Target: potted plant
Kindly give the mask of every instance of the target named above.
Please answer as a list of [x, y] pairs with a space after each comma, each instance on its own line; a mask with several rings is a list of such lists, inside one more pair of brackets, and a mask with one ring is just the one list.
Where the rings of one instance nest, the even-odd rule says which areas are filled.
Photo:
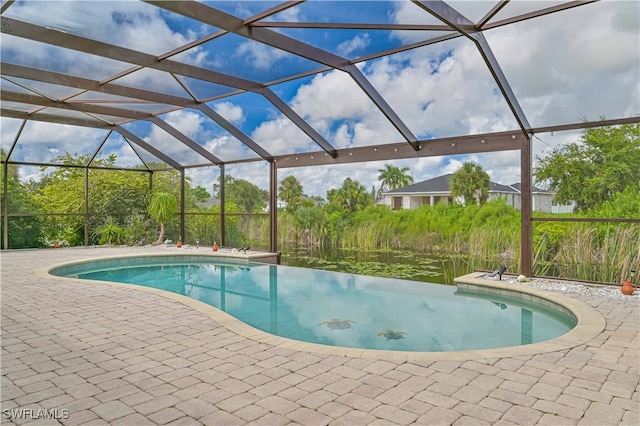
[[629, 278], [627, 279], [623, 279], [621, 290], [622, 293], [626, 295], [632, 295], [636, 289], [637, 287], [633, 282], [634, 275], [635, 273], [635, 269], [631, 269], [630, 271]]

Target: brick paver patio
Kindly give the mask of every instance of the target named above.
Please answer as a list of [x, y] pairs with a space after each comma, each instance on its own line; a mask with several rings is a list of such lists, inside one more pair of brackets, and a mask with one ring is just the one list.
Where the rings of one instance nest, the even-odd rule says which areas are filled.
[[2, 424], [14, 424], [215, 425], [257, 424], [262, 425], [360, 425], [364, 424], [495, 425], [639, 425], [640, 310], [637, 301], [617, 301], [583, 296], [579, 299], [597, 309], [607, 319], [606, 329], [592, 341], [569, 350], [508, 358], [461, 361], [391, 361], [298, 351], [253, 340], [234, 333], [201, 312], [160, 295], [110, 285], [48, 279], [34, 271], [63, 261], [140, 252], [150, 249], [89, 248], [3, 252], [1, 261], [2, 355]]

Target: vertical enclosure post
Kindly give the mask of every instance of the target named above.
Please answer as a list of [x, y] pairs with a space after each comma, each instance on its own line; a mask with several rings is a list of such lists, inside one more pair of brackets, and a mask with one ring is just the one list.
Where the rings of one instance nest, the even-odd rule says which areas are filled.
[[224, 164], [220, 164], [220, 187], [219, 191], [220, 213], [220, 246], [225, 246], [226, 242], [225, 227], [225, 168]]
[[85, 180], [84, 191], [85, 195], [84, 199], [85, 203], [84, 208], [85, 212], [84, 219], [84, 245], [87, 246], [89, 245], [89, 200], [88, 202], [89, 196], [89, 168], [85, 166]]
[[15, 148], [22, 132], [27, 122], [26, 118], [22, 123], [17, 133], [9, 150], [4, 159], [3, 176], [4, 177], [3, 184], [3, 213], [3, 245], [4, 249], [8, 249], [8, 236], [9, 232], [8, 213], [8, 175], [9, 163], [8, 163]]
[[180, 239], [184, 243], [186, 243], [185, 238], [185, 204], [186, 206], [185, 199], [185, 170], [181, 168], [180, 173], [181, 178], [180, 185], [180, 195], [181, 193], [180, 202]]
[[3, 204], [2, 208], [3, 210], [2, 215], [3, 213], [3, 248], [8, 250], [8, 226], [9, 228], [8, 219], [8, 157], [3, 164]]
[[277, 169], [275, 161], [271, 161], [270, 164], [270, 209], [269, 207], [270, 215], [270, 253], [276, 253], [278, 248], [277, 239]]
[[533, 271], [532, 244], [532, 198], [531, 171], [531, 138], [528, 134], [521, 148], [521, 257], [521, 273], [528, 277], [532, 276]]

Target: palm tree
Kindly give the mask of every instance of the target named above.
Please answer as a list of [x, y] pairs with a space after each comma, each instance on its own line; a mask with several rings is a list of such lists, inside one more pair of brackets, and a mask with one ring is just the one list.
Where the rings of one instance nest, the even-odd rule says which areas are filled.
[[471, 162], [466, 162], [450, 178], [451, 195], [454, 197], [463, 196], [465, 205], [476, 204], [483, 204], [487, 201], [490, 184], [490, 176], [483, 170], [481, 166]]
[[363, 185], [357, 181], [346, 177], [341, 188], [328, 191], [327, 196], [328, 200], [352, 212], [358, 211], [373, 203], [373, 198], [370, 193], [368, 193]]
[[289, 175], [280, 181], [280, 185], [278, 189], [279, 198], [289, 204], [299, 200], [303, 195], [303, 188], [301, 184], [296, 177], [292, 175]]
[[408, 173], [410, 169], [406, 167], [401, 168], [393, 166], [389, 164], [385, 164], [385, 168], [377, 170], [380, 172], [377, 180], [381, 181], [381, 187], [387, 190], [393, 190], [412, 184], [414, 181], [413, 177]]
[[157, 221], [160, 225], [160, 233], [158, 239], [153, 245], [159, 245], [164, 241], [165, 223], [171, 219], [178, 211], [178, 201], [176, 195], [166, 192], [152, 192], [149, 197], [149, 201], [148, 212], [151, 218]]

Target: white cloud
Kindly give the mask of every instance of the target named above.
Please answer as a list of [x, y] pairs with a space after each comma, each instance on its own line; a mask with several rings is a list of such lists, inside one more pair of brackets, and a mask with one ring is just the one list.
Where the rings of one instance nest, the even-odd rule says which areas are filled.
[[273, 48], [250, 40], [242, 43], [238, 47], [236, 51], [237, 56], [246, 58], [246, 63], [260, 70], [267, 70], [272, 66], [280, 59], [288, 55], [287, 53], [279, 49]]
[[228, 121], [234, 124], [239, 124], [243, 123], [245, 119], [245, 115], [243, 109], [239, 106], [231, 102], [224, 101], [215, 103], [214, 110]]
[[[638, 48], [639, 6], [637, 2], [604, 1], [485, 32], [486, 37], [530, 123], [535, 126], [581, 121], [582, 117], [624, 117], [640, 113], [640, 52]], [[475, 45], [467, 39], [461, 38], [357, 65], [414, 133], [426, 138], [499, 131], [518, 128], [515, 121]], [[16, 2], [4, 12], [7, 16], [21, 14], [27, 22], [46, 22], [60, 29], [135, 49], [161, 53], [198, 37], [212, 28], [201, 27], [177, 32], [155, 7], [139, 2]], [[318, 75], [293, 91], [294, 95], [286, 101], [336, 148], [403, 141], [398, 132], [380, 112], [349, 75], [336, 71]], [[250, 124], [254, 130], [250, 136], [274, 155], [320, 149], [308, 136], [281, 115], [260, 123], [253, 123], [249, 113], [230, 101], [216, 103], [216, 110], [234, 124]], [[463, 162], [474, 158], [489, 172], [494, 181], [507, 184], [520, 179], [520, 157], [518, 151], [497, 153], [389, 161], [400, 167], [410, 167], [417, 182], [453, 171]], [[51, 147], [63, 152], [87, 152], [103, 138], [104, 132], [65, 125], [51, 132], [51, 125], [30, 123], [21, 140], [33, 145], [15, 152], [26, 161], [46, 161]], [[279, 179], [290, 173], [298, 175], [307, 193], [325, 196], [327, 189], [339, 187], [347, 176], [357, 179], [368, 189], [377, 182], [377, 172], [385, 162], [326, 167], [312, 167], [279, 171]], [[237, 140], [210, 127], [201, 115], [182, 112], [169, 115], [167, 121], [220, 157], [238, 158], [247, 151]], [[75, 52], [57, 49], [59, 61], [68, 73], [106, 76], [122, 70], [123, 64], [91, 58], [88, 62]], [[3, 56], [10, 46], [24, 56], [25, 64], [41, 68], [50, 68], [50, 48], [3, 34]], [[276, 49], [259, 47], [256, 42], [245, 42], [237, 52], [260, 67], [268, 67], [286, 54]], [[394, 21], [402, 23], [439, 23], [411, 2], [395, 2]], [[184, 161], [185, 147], [160, 129], [154, 128], [144, 138]], [[227, 172], [235, 176], [235, 170], [266, 188], [269, 184], [260, 163], [251, 163]], [[201, 47], [184, 54], [178, 59], [204, 66], [215, 58]], [[365, 34], [352, 39], [337, 48], [344, 54], [355, 53], [373, 41]], [[167, 91], [166, 80], [135, 72], [130, 78], [143, 85]], [[423, 39], [425, 33], [403, 31], [392, 35], [406, 43]], [[566, 142], [568, 136], [557, 132], [555, 136], [539, 135], [550, 147]], [[278, 20], [295, 20], [298, 8], [291, 8], [278, 15]], [[2, 121], [2, 147], [13, 137]], [[534, 154], [542, 154], [551, 148], [534, 140]], [[132, 152], [123, 148], [118, 155], [130, 156]], [[98, 3], [104, 13], [93, 13]], [[569, 139], [576, 140], [578, 134], [574, 131]]]
[[368, 47], [371, 41], [368, 33], [364, 33], [355, 37], [350, 40], [345, 41], [341, 43], [337, 46], [337, 51], [340, 55], [345, 57], [349, 57], [355, 52], [359, 50]]
[[93, 154], [106, 134], [105, 130], [49, 123], [29, 121], [24, 128], [11, 158], [17, 161], [44, 163], [51, 161], [56, 157], [65, 153], [76, 154]]
[[292, 108], [305, 119], [332, 144], [339, 148], [352, 146], [372, 145], [399, 141], [403, 139], [385, 116], [380, 112], [366, 95], [348, 74], [336, 71], [315, 76], [309, 83], [300, 87], [291, 102]]

